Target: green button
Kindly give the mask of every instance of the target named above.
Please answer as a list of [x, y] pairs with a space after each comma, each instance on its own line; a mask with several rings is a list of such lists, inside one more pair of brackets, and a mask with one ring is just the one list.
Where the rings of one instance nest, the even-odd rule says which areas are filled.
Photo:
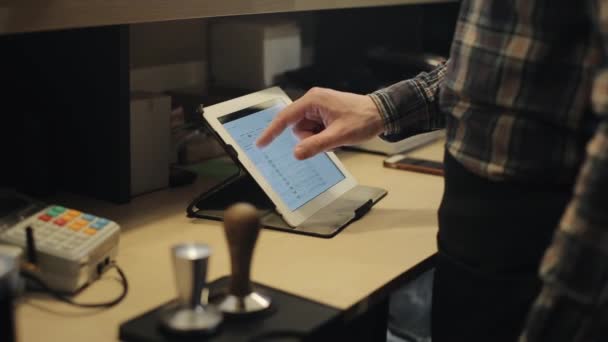
[[50, 210], [52, 210], [58, 213], [62, 213], [67, 210], [65, 209], [67, 208], [65, 208], [61, 206], [55, 206]]
[[59, 212], [54, 211], [53, 209], [48, 209], [50, 210], [47, 210], [46, 214], [52, 217], [55, 217], [59, 215]]

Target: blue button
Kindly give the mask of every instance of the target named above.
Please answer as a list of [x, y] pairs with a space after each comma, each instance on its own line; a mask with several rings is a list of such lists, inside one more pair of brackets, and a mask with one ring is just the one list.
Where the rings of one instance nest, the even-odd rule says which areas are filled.
[[96, 221], [89, 226], [94, 229], [99, 230], [103, 229], [109, 222], [108, 220], [98, 220]]
[[107, 225], [109, 222], [109, 220], [102, 218], [100, 218], [95, 222], [103, 226]]
[[84, 214], [80, 217], [84, 220], [89, 221], [93, 221], [95, 218], [95, 216], [88, 214]]

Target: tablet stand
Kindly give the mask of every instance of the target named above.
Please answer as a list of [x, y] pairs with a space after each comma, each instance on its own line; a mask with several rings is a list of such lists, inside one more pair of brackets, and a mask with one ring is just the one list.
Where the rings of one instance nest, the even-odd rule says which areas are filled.
[[[187, 209], [187, 217], [202, 218], [217, 220], [223, 220], [225, 209], [236, 202], [247, 202], [253, 204], [260, 212], [262, 227], [294, 233], [327, 238], [333, 237], [350, 223], [358, 219], [368, 212], [372, 206], [387, 194], [386, 190], [379, 188], [358, 185], [344, 194], [339, 198], [317, 212], [297, 227], [292, 227], [287, 224], [278, 213], [274, 204], [271, 200], [242, 166], [239, 161], [236, 152], [232, 146], [224, 144], [222, 140], [215, 134], [216, 139], [238, 167], [239, 171], [192, 201]], [[211, 133], [215, 131], [206, 123]], [[198, 110], [202, 115], [202, 105]]]

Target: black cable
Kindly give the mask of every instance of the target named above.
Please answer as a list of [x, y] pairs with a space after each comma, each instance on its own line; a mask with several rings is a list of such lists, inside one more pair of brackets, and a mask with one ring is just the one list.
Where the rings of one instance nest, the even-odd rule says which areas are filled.
[[42, 288], [41, 289], [57, 299], [70, 305], [86, 308], [109, 308], [118, 304], [125, 298], [128, 292], [128, 282], [126, 276], [120, 267], [116, 263], [112, 263], [107, 267], [111, 268], [115, 268], [121, 278], [123, 286], [123, 292], [115, 299], [107, 302], [91, 303], [82, 303], [76, 302], [68, 296], [50, 287], [40, 278], [31, 272], [23, 271], [21, 273], [23, 277], [34, 282]]

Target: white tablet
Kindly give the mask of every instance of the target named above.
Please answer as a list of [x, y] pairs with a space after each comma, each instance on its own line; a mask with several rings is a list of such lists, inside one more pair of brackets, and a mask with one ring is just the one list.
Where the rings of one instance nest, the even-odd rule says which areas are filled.
[[258, 148], [255, 143], [257, 139], [276, 115], [292, 101], [280, 88], [275, 87], [204, 108], [204, 117], [225, 144], [233, 146], [239, 161], [273, 202], [286, 223], [294, 227], [299, 225], [315, 213], [357, 185], [356, 181], [332, 152], [321, 153], [311, 158], [301, 161], [294, 158], [293, 151], [299, 139], [290, 128], [281, 133], [272, 143], [263, 148]]

